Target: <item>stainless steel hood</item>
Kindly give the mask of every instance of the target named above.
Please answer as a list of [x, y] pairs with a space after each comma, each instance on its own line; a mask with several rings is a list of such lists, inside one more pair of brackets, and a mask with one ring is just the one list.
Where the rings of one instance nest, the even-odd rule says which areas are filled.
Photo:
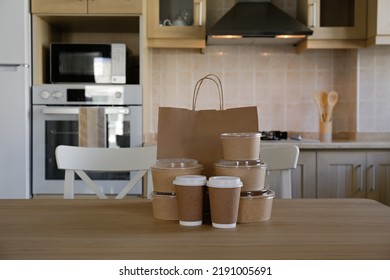
[[245, 0], [239, 1], [227, 13], [208, 30], [207, 39], [207, 45], [245, 44], [295, 44], [306, 38], [307, 36], [312, 35], [313, 31], [303, 24], [269, 2], [260, 0], [252, 1]]

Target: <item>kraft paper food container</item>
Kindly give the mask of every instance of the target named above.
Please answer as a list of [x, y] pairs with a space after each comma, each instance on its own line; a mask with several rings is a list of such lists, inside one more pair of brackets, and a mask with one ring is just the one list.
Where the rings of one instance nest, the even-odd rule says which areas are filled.
[[224, 133], [219, 136], [222, 140], [223, 154], [223, 158], [227, 160], [255, 160], [259, 159], [260, 151], [260, 147], [261, 133], [257, 132], [248, 132], [244, 133]]
[[272, 208], [273, 200], [275, 193], [269, 189], [265, 191], [249, 192], [242, 192], [240, 197], [240, 201], [238, 213], [238, 217], [237, 222], [240, 223], [246, 223], [263, 222], [269, 220], [271, 217]]
[[215, 171], [215, 175], [220, 176], [231, 176], [240, 177], [243, 183], [242, 192], [247, 191], [255, 191], [264, 189], [264, 185], [266, 173], [266, 164], [259, 160], [221, 160], [214, 165]]
[[178, 220], [177, 207], [177, 202], [176, 195], [173, 193], [169, 193], [153, 192], [152, 197], [152, 202], [153, 214], [154, 218], [162, 220]]
[[175, 193], [175, 186], [172, 181], [178, 176], [185, 175], [200, 175], [203, 168], [202, 164], [198, 164], [198, 161], [194, 159], [182, 158], [168, 158], [166, 159], [161, 159], [157, 160], [155, 165], [151, 167], [152, 176], [153, 184], [153, 190], [157, 192], [168, 192]]
[[185, 175], [181, 176], [177, 176], [173, 182], [176, 187], [177, 211], [178, 213], [179, 223], [184, 226], [195, 226], [202, 225], [203, 221], [203, 211], [204, 187], [207, 181], [206, 176], [198, 175]]
[[236, 227], [241, 189], [242, 185], [242, 181], [239, 177], [227, 176], [214, 176], [210, 177], [207, 183], [209, 195], [210, 208], [211, 216], [212, 226], [218, 228], [232, 228]]

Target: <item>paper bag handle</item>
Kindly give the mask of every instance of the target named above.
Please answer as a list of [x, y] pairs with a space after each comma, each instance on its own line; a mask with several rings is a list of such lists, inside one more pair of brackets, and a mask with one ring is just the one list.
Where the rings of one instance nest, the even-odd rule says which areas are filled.
[[200, 88], [204, 80], [210, 80], [214, 82], [216, 84], [218, 91], [220, 103], [220, 110], [224, 110], [223, 92], [221, 80], [220, 81], [219, 77], [214, 74], [209, 74], [199, 80], [197, 82], [194, 89], [192, 106], [192, 110], [195, 110], [198, 96]]

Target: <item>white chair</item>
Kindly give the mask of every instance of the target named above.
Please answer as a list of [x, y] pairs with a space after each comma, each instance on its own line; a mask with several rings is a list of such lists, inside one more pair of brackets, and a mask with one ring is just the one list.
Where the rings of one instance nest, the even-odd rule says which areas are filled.
[[[274, 144], [276, 145], [263, 146], [262, 144], [260, 151], [260, 158], [267, 166], [267, 174], [265, 184], [267, 185], [276, 192], [276, 196], [282, 198], [292, 198], [291, 170], [297, 168], [297, 163], [299, 156], [299, 149], [296, 145], [282, 144]], [[274, 189], [275, 185], [280, 185], [280, 192], [278, 192], [278, 189]]]
[[124, 198], [131, 189], [144, 177], [142, 195], [144, 198], [149, 196], [153, 189], [150, 167], [155, 163], [157, 154], [156, 146], [127, 148], [95, 148], [89, 147], [67, 146], [61, 145], [56, 148], [55, 154], [58, 168], [65, 170], [64, 195], [65, 199], [74, 199], [74, 185], [75, 173], [94, 191], [99, 198], [108, 198], [90, 177], [83, 171], [105, 171], [109, 172], [122, 171], [138, 171], [136, 174], [120, 192], [115, 198], [120, 199]]

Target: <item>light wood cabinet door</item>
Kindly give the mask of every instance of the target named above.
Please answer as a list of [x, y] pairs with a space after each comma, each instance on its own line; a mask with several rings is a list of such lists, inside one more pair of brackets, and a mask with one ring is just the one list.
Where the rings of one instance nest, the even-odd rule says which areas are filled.
[[31, 12], [37, 14], [42, 14], [46, 13], [53, 14], [83, 14], [87, 13], [87, 0], [31, 0]]
[[308, 37], [309, 40], [322, 39], [366, 39], [367, 35], [367, 0], [298, 0], [298, 19], [301, 21], [313, 30], [313, 35]]
[[88, 0], [88, 13], [94, 13], [98, 14], [105, 13], [134, 14], [142, 14], [142, 0]]
[[366, 197], [365, 182], [366, 160], [366, 152], [344, 151], [326, 151], [326, 152], [317, 152], [317, 198], [364, 198]]
[[206, 0], [149, 0], [147, 3], [147, 31], [148, 45], [149, 47], [176, 48], [204, 48], [206, 41]]
[[390, 10], [390, 1], [386, 0], [369, 0], [368, 3], [368, 38], [367, 42], [368, 46], [375, 45], [390, 45], [390, 16], [389, 18]]
[[367, 193], [366, 196], [368, 198], [373, 199], [385, 204], [390, 205], [390, 151], [377, 151], [375, 152], [367, 152], [367, 164], [366, 189]]
[[316, 198], [316, 151], [310, 151], [300, 150], [299, 158], [296, 169], [292, 171], [292, 198]]
[[47, 13], [50, 14], [88, 14], [86, 13], [95, 14], [114, 14], [118, 13], [123, 14], [142, 14], [142, 0], [32, 0], [31, 9], [32, 13], [41, 14]]

